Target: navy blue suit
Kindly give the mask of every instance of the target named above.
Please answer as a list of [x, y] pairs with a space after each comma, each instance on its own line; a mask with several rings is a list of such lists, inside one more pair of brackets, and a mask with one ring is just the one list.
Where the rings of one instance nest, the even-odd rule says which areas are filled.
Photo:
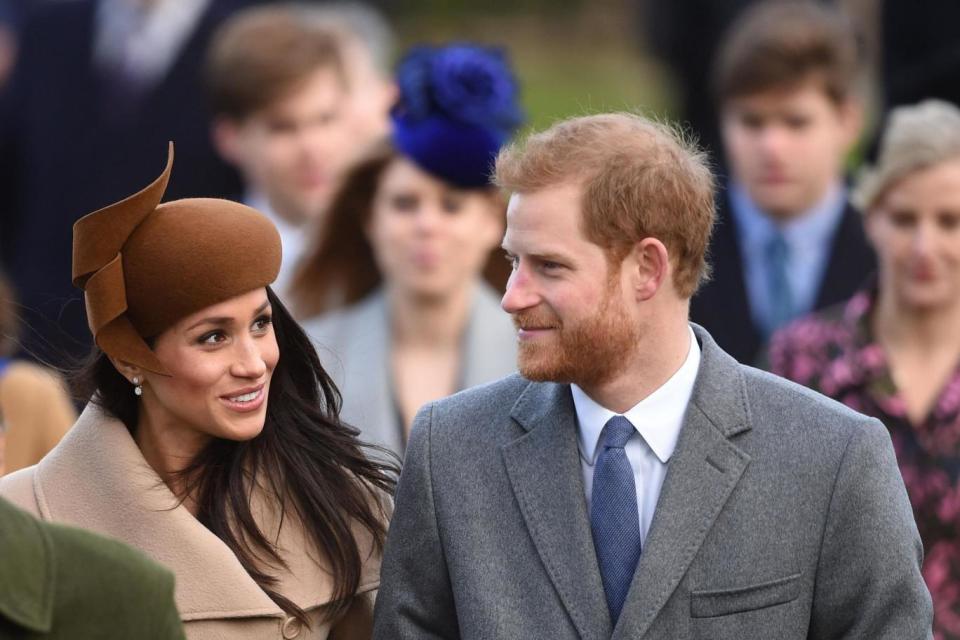
[[[713, 269], [713, 277], [694, 296], [691, 303], [691, 319], [708, 330], [720, 347], [739, 361], [746, 364], [755, 364], [764, 345], [763, 332], [754, 324], [744, 278], [744, 269], [735, 220], [731, 213], [728, 195], [724, 190], [718, 197], [717, 219], [710, 245], [710, 259]], [[861, 287], [875, 268], [875, 257], [866, 239], [860, 213], [848, 203], [832, 239], [831, 248], [824, 273], [815, 298], [814, 311], [847, 300]]]
[[117, 200], [150, 183], [164, 166], [168, 139], [176, 141], [176, 167], [167, 192], [168, 199], [192, 196], [224, 196], [241, 190], [238, 176], [216, 156], [210, 137], [210, 122], [201, 75], [203, 58], [212, 30], [228, 13], [247, 3], [240, 0], [213, 0], [162, 79], [122, 109], [111, 84], [93, 62], [95, 1], [78, 0], [45, 5], [24, 23], [19, 62], [2, 103], [0, 139], [0, 253], [23, 303], [24, 345], [37, 356], [61, 363], [65, 354], [80, 355], [87, 350], [90, 340], [80, 295], [71, 285], [72, 224], [81, 216]]

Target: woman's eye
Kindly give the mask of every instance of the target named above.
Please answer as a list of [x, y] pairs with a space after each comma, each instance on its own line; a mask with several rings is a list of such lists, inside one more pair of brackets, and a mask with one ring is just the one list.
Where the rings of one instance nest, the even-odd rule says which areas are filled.
[[463, 199], [458, 197], [445, 197], [442, 201], [442, 207], [445, 212], [451, 214], [460, 212], [463, 207]]
[[392, 206], [395, 210], [406, 212], [412, 211], [416, 209], [418, 205], [418, 201], [417, 197], [410, 195], [397, 195], [392, 197], [390, 201]]
[[253, 325], [253, 329], [258, 332], [265, 332], [269, 327], [272, 323], [272, 317], [264, 315], [258, 318], [254, 321]]
[[204, 334], [198, 338], [198, 342], [205, 345], [215, 345], [223, 342], [226, 338], [226, 334], [222, 331], [216, 330], [218, 331], [212, 331]]

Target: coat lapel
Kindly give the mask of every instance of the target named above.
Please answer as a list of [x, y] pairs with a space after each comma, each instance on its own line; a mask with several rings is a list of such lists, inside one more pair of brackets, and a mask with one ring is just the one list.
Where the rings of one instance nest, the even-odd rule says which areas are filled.
[[821, 309], [846, 300], [856, 291], [862, 287], [875, 268], [875, 257], [864, 233], [862, 215], [848, 202], [833, 237], [830, 252], [818, 292], [814, 309]]
[[684, 576], [716, 519], [748, 465], [750, 458], [727, 438], [750, 429], [739, 365], [719, 348], [704, 330], [693, 325], [703, 350], [700, 369], [675, 452], [671, 459], [648, 537], [624, 609], [613, 636], [614, 640], [643, 637]]
[[[231, 550], [181, 505], [144, 458], [124, 425], [90, 403], [63, 441], [37, 466], [35, 489], [42, 518], [88, 529], [117, 539], [139, 549], [173, 571], [176, 577], [175, 602], [184, 621], [261, 616], [283, 616], [283, 612], [247, 573]], [[310, 558], [301, 531], [288, 516], [282, 528], [274, 505], [255, 492], [251, 507], [261, 528], [277, 545], [290, 570], [270, 569], [279, 578], [278, 590], [305, 609], [329, 602], [333, 586], [326, 572]]]
[[513, 408], [512, 416], [527, 432], [519, 438], [503, 446], [502, 451], [508, 475], [531, 537], [545, 568], [571, 619], [582, 637], [589, 639], [610, 637], [611, 627], [588, 520], [579, 456], [575, 411], [569, 389], [566, 385], [532, 383], [523, 392]]
[[343, 363], [350, 373], [343, 392], [350, 394], [350, 402], [353, 412], [359, 416], [357, 426], [369, 432], [377, 442], [402, 455], [405, 449], [405, 438], [397, 407], [391, 381], [392, 376], [390, 322], [385, 293], [381, 288], [363, 302], [354, 319], [354, 326], [345, 328], [351, 332], [351, 341], [345, 355], [348, 360]]

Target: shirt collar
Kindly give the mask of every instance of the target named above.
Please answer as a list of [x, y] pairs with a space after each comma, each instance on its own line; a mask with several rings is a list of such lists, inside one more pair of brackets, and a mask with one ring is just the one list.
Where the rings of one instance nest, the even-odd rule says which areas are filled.
[[260, 191], [250, 191], [243, 198], [243, 203], [261, 213], [269, 219], [277, 228], [282, 237], [286, 237], [295, 236], [303, 233], [303, 228], [289, 222], [276, 213], [265, 194]]
[[737, 223], [737, 232], [746, 247], [760, 251], [764, 248], [775, 233], [781, 232], [790, 248], [800, 253], [811, 247], [823, 246], [841, 219], [847, 199], [846, 187], [838, 180], [831, 185], [822, 199], [808, 210], [785, 223], [779, 224], [772, 219], [753, 202], [742, 185], [735, 182], [730, 184], [729, 193], [732, 214]]
[[[684, 363], [664, 384], [623, 414], [631, 422], [660, 461], [666, 464], [674, 452], [689, 400], [692, 394], [701, 358], [700, 347], [691, 328], [690, 333], [690, 346]], [[594, 464], [596, 452], [602, 430], [608, 420], [617, 414], [594, 401], [578, 385], [570, 385], [578, 422], [581, 454], [590, 465]]]

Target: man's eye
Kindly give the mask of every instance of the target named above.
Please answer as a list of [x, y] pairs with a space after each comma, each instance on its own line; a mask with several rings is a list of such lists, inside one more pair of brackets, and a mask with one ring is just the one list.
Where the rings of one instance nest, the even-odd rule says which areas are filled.
[[946, 231], [953, 231], [960, 226], [960, 216], [952, 213], [944, 213], [939, 215], [937, 221], [940, 228]]
[[277, 134], [290, 134], [296, 130], [296, 126], [294, 123], [285, 121], [275, 121], [268, 123], [268, 129], [270, 133]]
[[902, 211], [895, 211], [890, 214], [890, 219], [893, 225], [900, 228], [908, 228], [914, 226], [916, 222], [916, 217], [913, 213]]
[[804, 116], [792, 116], [786, 118], [785, 121], [787, 127], [793, 130], [801, 130], [809, 126], [810, 122], [810, 119]]

